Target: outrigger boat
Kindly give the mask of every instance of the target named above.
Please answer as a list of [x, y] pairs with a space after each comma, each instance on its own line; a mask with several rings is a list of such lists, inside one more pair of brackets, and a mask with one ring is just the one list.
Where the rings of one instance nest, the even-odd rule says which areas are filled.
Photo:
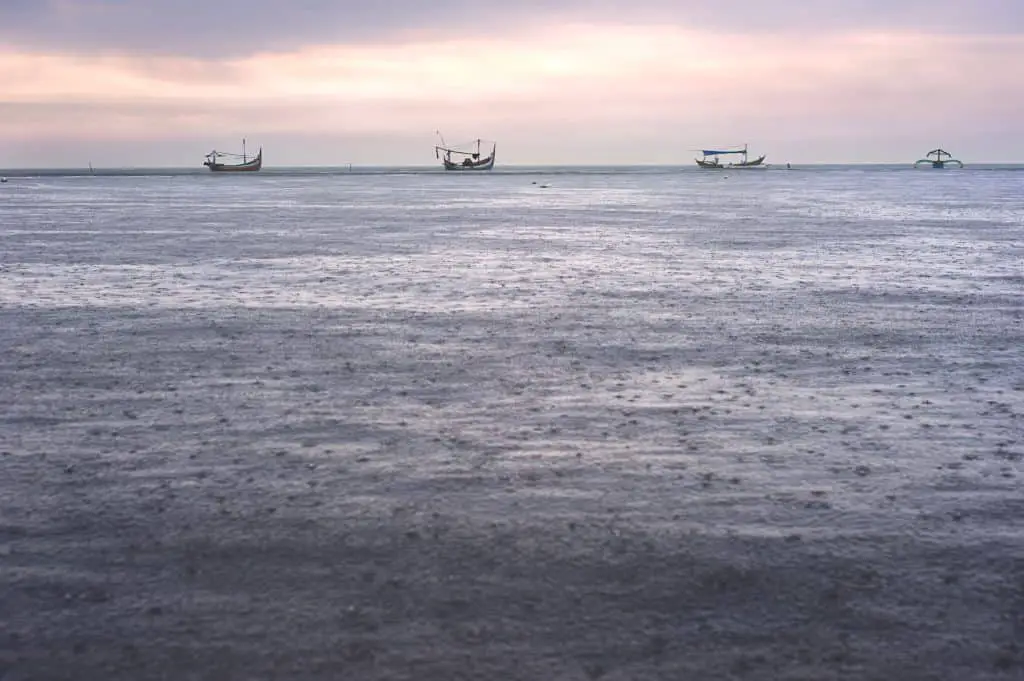
[[488, 171], [493, 169], [496, 155], [496, 142], [491, 142], [492, 147], [489, 156], [482, 156], [481, 147], [483, 140], [477, 139], [475, 143], [475, 152], [471, 143], [462, 148], [449, 147], [445, 142], [443, 137], [437, 132], [442, 144], [435, 146], [435, 157], [441, 160], [446, 171]]
[[956, 164], [959, 168], [963, 168], [964, 164], [960, 161], [953, 158], [951, 154], [940, 148], [941, 149], [935, 149], [927, 153], [926, 157], [915, 162], [915, 168], [923, 164], [930, 164], [932, 169], [944, 169], [947, 164]]
[[[709, 169], [730, 169], [764, 167], [765, 154], [759, 157], [748, 161], [748, 149], [746, 143], [742, 149], [708, 150], [707, 149], [701, 150], [703, 159], [694, 159], [700, 168]], [[743, 160], [736, 162], [722, 163], [718, 157], [725, 155], [740, 155]]]
[[[220, 152], [215, 150], [206, 155], [203, 165], [209, 168], [210, 172], [257, 172], [261, 170], [262, 164], [262, 147], [260, 147], [257, 155], [251, 160], [248, 159], [245, 149], [245, 138], [242, 142], [243, 151], [241, 155], [225, 152]], [[218, 160], [223, 157], [234, 159], [241, 159], [240, 163], [227, 164]]]

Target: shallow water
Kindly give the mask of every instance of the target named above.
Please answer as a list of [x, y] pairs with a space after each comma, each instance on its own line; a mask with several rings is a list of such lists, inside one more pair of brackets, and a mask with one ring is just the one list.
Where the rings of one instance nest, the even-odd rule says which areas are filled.
[[[414, 607], [375, 597], [375, 627], [358, 635], [372, 653], [334, 650], [353, 629], [337, 623], [337, 640], [309, 643], [325, 667], [308, 668], [301, 639], [279, 638], [280, 664], [301, 678], [333, 678], [332, 655], [367, 678], [415, 678], [416, 663], [450, 676], [464, 656], [484, 661], [478, 671], [515, 679], [563, 672], [569, 678], [632, 678], [721, 669], [730, 647], [755, 647], [736, 678], [828, 673], [865, 679], [883, 671], [911, 678], [1002, 678], [1020, 668], [1015, 604], [1024, 603], [1021, 475], [1024, 441], [1024, 173], [998, 170], [938, 172], [837, 168], [710, 173], [672, 170], [451, 175], [428, 173], [16, 177], [0, 189], [0, 465], [0, 531], [11, 589], [11, 678], [59, 677], [67, 665], [157, 679], [163, 664], [217, 666], [189, 644], [223, 605], [232, 624], [267, 631], [278, 618], [310, 618], [336, 582], [370, 570], [367, 584], [419, 583]], [[821, 615], [821, 597], [856, 580], [866, 566], [893, 591], [865, 584], [824, 628], [835, 634], [779, 661], [765, 630], [784, 638], [800, 617], [774, 601], [780, 589]], [[591, 611], [578, 603], [521, 613], [487, 600], [556, 599], [546, 588], [592, 590], [608, 596], [607, 570], [631, 573], [630, 587], [662, 595]], [[746, 594], [742, 608], [694, 576], [688, 598], [705, 598], [698, 628], [672, 599], [655, 565], [679, 560], [682, 541], [690, 576], [708, 570]], [[615, 608], [638, 609], [638, 631], [660, 616], [675, 622], [638, 649], [596, 661], [594, 630], [615, 631]], [[125, 666], [119, 647], [154, 607], [181, 617], [155, 626], [166, 649]], [[267, 674], [268, 665], [234, 629], [217, 634], [235, 673]], [[439, 631], [472, 611], [478, 629], [502, 629], [507, 649], [500, 654], [482, 633], [451, 635], [435, 650], [417, 627]], [[238, 584], [200, 587], [166, 567], [181, 561], [239, 573]], [[107, 628], [101, 637], [60, 599], [86, 585], [106, 595], [90, 605]], [[319, 541], [358, 536], [392, 543], [357, 559]], [[263, 591], [303, 602], [306, 614], [259, 607]], [[981, 643], [967, 645], [941, 623], [952, 607]], [[566, 643], [564, 651], [523, 632], [534, 616]], [[677, 638], [708, 652], [665, 659]], [[972, 585], [941, 580], [979, 560]], [[882, 654], [872, 626], [902, 643]], [[462, 593], [440, 586], [445, 574], [461, 574]], [[408, 533], [440, 543], [430, 550], [404, 542]], [[293, 591], [304, 578], [321, 585], [316, 595]], [[594, 627], [568, 626], [574, 606]], [[68, 643], [68, 661], [41, 653]], [[249, 558], [231, 568], [230, 545]], [[277, 577], [244, 575], [274, 565]], [[201, 542], [206, 558], [185, 558]]]

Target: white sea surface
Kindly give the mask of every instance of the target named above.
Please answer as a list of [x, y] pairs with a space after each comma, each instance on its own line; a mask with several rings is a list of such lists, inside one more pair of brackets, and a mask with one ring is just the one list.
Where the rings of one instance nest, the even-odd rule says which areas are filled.
[[477, 678], [880, 678], [1005, 679], [1024, 670], [1024, 489], [1024, 171], [810, 168], [704, 172], [687, 169], [538, 169], [469, 175], [438, 172], [22, 175], [0, 186], [0, 581], [6, 584], [7, 629], [0, 628], [0, 678], [170, 678], [265, 678], [275, 668], [291, 678]]

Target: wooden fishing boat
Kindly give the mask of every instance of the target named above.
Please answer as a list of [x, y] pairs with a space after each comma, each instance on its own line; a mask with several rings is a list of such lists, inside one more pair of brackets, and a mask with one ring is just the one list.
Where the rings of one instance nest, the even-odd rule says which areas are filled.
[[914, 165], [916, 168], [923, 164], [928, 164], [934, 169], [944, 169], [947, 164], [954, 164], [963, 169], [964, 165], [961, 161], [953, 158], [951, 154], [940, 148], [931, 151], [926, 154], [925, 158], [917, 160]]
[[484, 141], [480, 139], [475, 140], [475, 148], [472, 143], [456, 147], [445, 144], [443, 137], [437, 132], [442, 144], [435, 146], [435, 157], [441, 160], [446, 171], [490, 171], [494, 167], [496, 152], [496, 142], [490, 142], [492, 148], [489, 155], [483, 156], [481, 151]]
[[[754, 159], [748, 159], [748, 146], [745, 144], [742, 149], [725, 149], [721, 150], [715, 149], [707, 149], [701, 150], [703, 158], [695, 160], [699, 167], [705, 169], [733, 169], [754, 168], [765, 167], [764, 163], [766, 156], [762, 155]], [[737, 155], [741, 156], [741, 161], [722, 163], [719, 156]]]
[[[245, 148], [246, 141], [243, 138], [242, 143], [243, 150], [242, 154], [236, 154], [225, 152], [220, 152], [215, 150], [206, 155], [203, 165], [209, 168], [210, 172], [257, 172], [261, 170], [262, 166], [262, 147], [260, 147], [257, 155], [250, 160], [247, 156]], [[233, 159], [240, 159], [240, 162], [234, 163], [225, 163], [219, 160], [222, 158]]]

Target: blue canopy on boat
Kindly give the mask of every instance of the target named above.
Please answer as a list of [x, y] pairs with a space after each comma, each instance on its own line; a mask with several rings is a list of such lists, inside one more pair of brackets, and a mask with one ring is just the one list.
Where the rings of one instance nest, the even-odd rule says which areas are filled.
[[739, 154], [745, 153], [745, 150], [702, 150], [703, 155], [707, 156], [716, 155]]

